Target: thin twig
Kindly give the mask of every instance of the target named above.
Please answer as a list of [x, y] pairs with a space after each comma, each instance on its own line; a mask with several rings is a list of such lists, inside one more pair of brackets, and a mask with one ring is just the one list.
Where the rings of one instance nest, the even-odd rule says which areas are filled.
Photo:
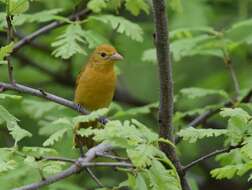
[[87, 167], [85, 168], [88, 173], [91, 177], [99, 186], [100, 187], [105, 187], [95, 175], [90, 168]]
[[43, 157], [45, 156], [37, 158], [36, 159], [37, 161], [41, 160], [54, 161], [58, 161], [71, 163], [75, 163], [76, 161], [77, 160], [68, 158], [60, 157]]
[[224, 62], [230, 74], [234, 87], [235, 93], [236, 93], [235, 100], [238, 96], [239, 98], [240, 92], [240, 87], [235, 71], [233, 67], [233, 65], [230, 57], [227, 51], [224, 48], [223, 52], [224, 56]]
[[[68, 23], [61, 21], [54, 21], [42, 27], [36, 31], [32, 33], [25, 37], [15, 44], [15, 45], [13, 49], [14, 52], [20, 49], [21, 47], [25, 45], [39, 36], [48, 32], [54, 29], [64, 25]], [[84, 9], [77, 13], [70, 15], [68, 18], [73, 21], [82, 17], [82, 18], [86, 18], [91, 12], [90, 10], [86, 9]]]
[[97, 156], [98, 156], [111, 159], [116, 160], [123, 161], [127, 161], [130, 159], [123, 157], [118, 157], [120, 156], [111, 155], [106, 153], [102, 154], [104, 153], [100, 154], [97, 154]]
[[[159, 133], [160, 137], [165, 138], [163, 139], [168, 139], [172, 142], [174, 142], [173, 129], [172, 123], [173, 111], [173, 87], [172, 70], [172, 66], [170, 60], [169, 42], [168, 23], [168, 19], [165, 2], [164, 0], [152, 0], [153, 4], [154, 18], [156, 33], [155, 38], [155, 42], [157, 54], [157, 58], [159, 67], [160, 89], [160, 102], [159, 117], [160, 129]], [[161, 142], [160, 145], [161, 150], [168, 156], [176, 168], [180, 179], [182, 190], [190, 190], [190, 187], [185, 176], [182, 166], [176, 154], [175, 148], [172, 146]]]
[[106, 144], [100, 144], [96, 146], [90, 149], [89, 149], [84, 158], [79, 159], [79, 164], [74, 164], [65, 170], [53, 176], [51, 176], [42, 181], [41, 181], [27, 185], [14, 189], [15, 190], [36, 190], [44, 186], [51, 184], [68, 177], [81, 171], [85, 166], [82, 166], [81, 163], [89, 162], [95, 158], [97, 153], [105, 152], [111, 150], [112, 148], [110, 145]]
[[212, 157], [222, 153], [226, 153], [229, 152], [234, 149], [242, 147], [242, 145], [240, 144], [236, 146], [231, 146], [227, 148], [219, 149], [221, 150], [216, 150], [206, 155], [202, 156], [199, 158], [195, 160], [183, 167], [183, 170], [186, 171], [192, 167], [200, 162], [201, 162]]

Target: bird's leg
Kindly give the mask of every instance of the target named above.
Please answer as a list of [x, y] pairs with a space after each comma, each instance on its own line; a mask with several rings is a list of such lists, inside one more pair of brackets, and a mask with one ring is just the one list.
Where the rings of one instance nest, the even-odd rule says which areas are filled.
[[108, 122], [108, 119], [106, 117], [102, 116], [99, 118], [99, 122], [104, 125]]

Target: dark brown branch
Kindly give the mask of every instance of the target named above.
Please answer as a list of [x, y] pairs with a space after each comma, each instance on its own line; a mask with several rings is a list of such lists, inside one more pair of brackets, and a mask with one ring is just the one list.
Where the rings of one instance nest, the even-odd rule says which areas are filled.
[[[15, 44], [13, 51], [15, 51], [14, 52], [18, 50], [23, 46], [25, 45], [39, 36], [48, 32], [52, 30], [61, 26], [65, 25], [66, 23], [62, 21], [54, 21], [49, 24], [42, 27], [36, 31], [25, 37]], [[84, 18], [91, 13], [91, 11], [87, 9], [84, 9], [77, 13], [70, 15], [68, 18], [73, 21], [80, 18]]]
[[[156, 29], [155, 42], [157, 54], [157, 58], [159, 67], [160, 89], [160, 102], [159, 117], [160, 129], [159, 133], [160, 137], [165, 138], [163, 139], [168, 139], [172, 142], [174, 142], [173, 129], [172, 123], [173, 111], [173, 85], [172, 72], [172, 68], [170, 60], [169, 42], [168, 29], [168, 17], [166, 11], [166, 6], [164, 0], [152, 0], [153, 4], [154, 18]], [[166, 154], [173, 163], [176, 168], [181, 182], [181, 186], [183, 190], [190, 190], [190, 187], [186, 179], [185, 174], [182, 168], [182, 166], [176, 154], [175, 148], [170, 145], [161, 142], [160, 145], [161, 150]]]
[[199, 158], [195, 160], [183, 167], [183, 170], [186, 171], [197, 164], [212, 157], [222, 153], [227, 153], [234, 149], [239, 148], [243, 147], [242, 146], [240, 143], [239, 145], [233, 146], [227, 147], [229, 148], [225, 148], [218, 150], [216, 150], [210, 153]]

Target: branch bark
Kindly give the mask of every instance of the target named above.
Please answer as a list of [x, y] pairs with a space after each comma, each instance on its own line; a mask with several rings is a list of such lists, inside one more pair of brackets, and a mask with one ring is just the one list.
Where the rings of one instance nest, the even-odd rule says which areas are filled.
[[[160, 99], [159, 120], [160, 128], [159, 135], [163, 138], [168, 139], [172, 142], [174, 142], [173, 129], [172, 123], [173, 111], [173, 89], [172, 68], [170, 58], [169, 44], [168, 25], [168, 17], [166, 11], [166, 6], [164, 0], [153, 0], [154, 19], [156, 30], [155, 43], [156, 47], [157, 57], [159, 67], [160, 89]], [[183, 171], [182, 166], [176, 154], [174, 147], [161, 142], [160, 145], [161, 150], [164, 152], [173, 163], [176, 168], [179, 175], [180, 176], [181, 186], [183, 190], [190, 190], [190, 188]]]
[[113, 148], [109, 145], [105, 144], [100, 144], [90, 149], [89, 150], [86, 154], [85, 157], [78, 160], [79, 162], [78, 164], [74, 164], [65, 170], [53, 176], [51, 176], [43, 180], [36, 183], [34, 183], [21, 187], [13, 189], [15, 190], [35, 190], [47, 185], [51, 184], [68, 177], [79, 172], [85, 167], [84, 164], [89, 162], [95, 158], [97, 153], [100, 153], [108, 151], [112, 149]]
[[237, 148], [241, 148], [243, 146], [240, 144], [236, 146], [232, 146], [218, 150], [216, 150], [197, 159], [193, 161], [185, 166], [184, 166], [183, 170], [186, 171], [197, 164], [212, 157], [222, 153], [227, 153]]

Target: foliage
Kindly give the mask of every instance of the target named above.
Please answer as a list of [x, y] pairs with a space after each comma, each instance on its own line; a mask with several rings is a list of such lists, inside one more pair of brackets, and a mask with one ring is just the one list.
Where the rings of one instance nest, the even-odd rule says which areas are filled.
[[[251, 50], [252, 36], [251, 3], [247, 0], [242, 1], [214, 0], [210, 1], [190, 0], [167, 0], [169, 20], [169, 34], [174, 83], [175, 104], [173, 122], [174, 136], [182, 138], [178, 146], [163, 138], [158, 138], [159, 84], [156, 65], [147, 62], [156, 63], [156, 51], [153, 36], [154, 30], [151, 1], [143, 0], [104, 0], [76, 1], [48, 0], [41, 1], [29, 0], [0, 0], [0, 82], [8, 81], [7, 63], [6, 59], [10, 54], [10, 60], [14, 68], [14, 77], [16, 82], [47, 91], [70, 100], [73, 100], [73, 80], [88, 58], [90, 51], [98, 45], [104, 43], [112, 44], [125, 58], [122, 64], [116, 65], [119, 77], [116, 101], [107, 109], [96, 110], [88, 115], [80, 115], [65, 107], [49, 101], [43, 101], [23, 93], [7, 92], [0, 86], [0, 173], [1, 189], [11, 189], [49, 177], [65, 169], [70, 165], [63, 162], [43, 160], [44, 157], [63, 157], [75, 159], [79, 157], [79, 151], [73, 148], [73, 132], [77, 123], [101, 120], [106, 116], [110, 121], [104, 126], [99, 123], [100, 128], [83, 128], [76, 132], [83, 137], [93, 135], [97, 143], [104, 142], [113, 145], [118, 156], [127, 157], [135, 168], [118, 168], [96, 167], [94, 172], [106, 187], [112, 189], [177, 190], [181, 189], [178, 173], [171, 162], [159, 148], [158, 144], [162, 142], [174, 147], [183, 163], [186, 164], [208, 152], [224, 148], [230, 150], [215, 157], [216, 162], [209, 161], [212, 179], [208, 178], [210, 171], [197, 163], [197, 169], [190, 171], [185, 177], [189, 178], [192, 189], [226, 189], [221, 180], [217, 184], [212, 181], [226, 179], [225, 184], [236, 184], [238, 189], [247, 189], [247, 181], [252, 179], [252, 105], [246, 97], [252, 85], [251, 74]], [[46, 189], [54, 190], [71, 189], [75, 190], [86, 189], [98, 189], [97, 185], [86, 172], [50, 185]], [[54, 27], [52, 23], [61, 23], [59, 27], [42, 34], [17, 51], [14, 45], [22, 38], [30, 34], [35, 35], [45, 26]], [[7, 27], [6, 16], [10, 16], [13, 25], [14, 37], [11, 43], [7, 42], [6, 33]], [[232, 78], [230, 78], [229, 61], [240, 86], [240, 95], [234, 94]], [[69, 16], [87, 8], [91, 11], [84, 16], [80, 16], [75, 20], [71, 20]], [[189, 126], [207, 113], [214, 113], [198, 125]], [[94, 161], [108, 162], [106, 158], [98, 158]]]

